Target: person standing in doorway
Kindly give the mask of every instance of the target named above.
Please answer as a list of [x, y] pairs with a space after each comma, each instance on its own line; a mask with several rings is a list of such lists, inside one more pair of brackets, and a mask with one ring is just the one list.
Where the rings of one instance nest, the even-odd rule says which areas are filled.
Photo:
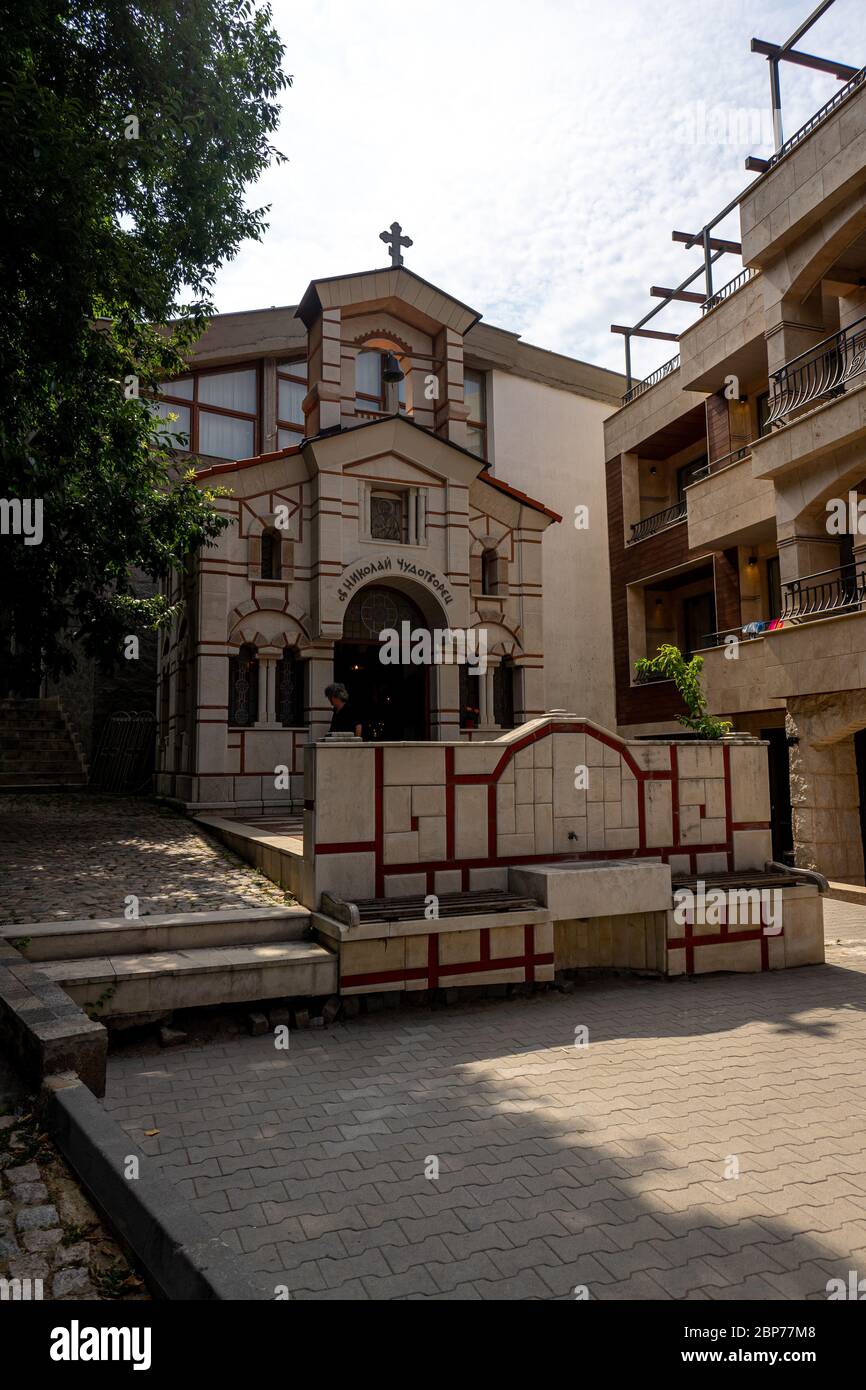
[[359, 738], [362, 734], [362, 725], [357, 719], [350, 703], [347, 688], [342, 684], [331, 684], [325, 688], [325, 695], [332, 707], [333, 711], [330, 727], [330, 732], [352, 733]]

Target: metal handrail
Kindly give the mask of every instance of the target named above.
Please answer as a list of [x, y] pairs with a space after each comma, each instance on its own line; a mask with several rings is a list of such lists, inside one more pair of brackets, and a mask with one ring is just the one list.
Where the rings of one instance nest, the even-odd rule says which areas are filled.
[[866, 67], [863, 67], [827, 102], [792, 136], [786, 141], [767, 159], [765, 172], [772, 168], [807, 136], [819, 124], [829, 115], [858, 87], [866, 80]]
[[785, 421], [785, 417], [814, 401], [843, 393], [846, 382], [866, 372], [866, 315], [801, 353], [771, 375], [767, 420], [770, 425]]
[[782, 618], [797, 620], [861, 607], [866, 597], [866, 562], [851, 561], [847, 564], [785, 582], [782, 586], [783, 597]]
[[676, 503], [633, 524], [631, 528], [632, 532], [630, 543], [642, 540], [681, 520], [686, 516], [687, 504], [686, 500], [682, 499]]
[[758, 272], [751, 267], [747, 267], [735, 277], [706, 300], [701, 307], [702, 314], [705, 315], [734, 294], [745, 284], [755, 277]]
[[626, 405], [678, 369], [680, 365], [680, 355], [678, 354], [657, 369], [647, 378], [634, 384], [622, 397], [621, 404]]

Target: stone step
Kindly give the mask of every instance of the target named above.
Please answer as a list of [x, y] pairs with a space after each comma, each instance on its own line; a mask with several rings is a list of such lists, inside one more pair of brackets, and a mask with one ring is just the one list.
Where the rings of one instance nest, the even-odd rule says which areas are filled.
[[305, 908], [296, 906], [234, 909], [143, 916], [133, 920], [122, 918], [101, 918], [48, 922], [24, 922], [0, 927], [0, 937], [12, 943], [29, 960], [36, 963], [120, 955], [142, 955], [147, 953], [304, 940], [310, 925], [310, 912]]
[[283, 940], [270, 943], [128, 955], [118, 955], [48, 962], [39, 968], [97, 1020], [119, 1017], [280, 998], [326, 996], [337, 992], [338, 957], [320, 945], [304, 941]]

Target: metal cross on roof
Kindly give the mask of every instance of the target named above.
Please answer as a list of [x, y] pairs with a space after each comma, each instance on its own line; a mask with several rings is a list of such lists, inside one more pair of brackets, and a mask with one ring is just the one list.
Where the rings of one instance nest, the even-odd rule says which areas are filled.
[[402, 235], [402, 226], [396, 221], [390, 225], [390, 229], [380, 233], [380, 239], [388, 245], [392, 266], [397, 267], [402, 266], [404, 263], [400, 247], [409, 247], [413, 245], [412, 239]]

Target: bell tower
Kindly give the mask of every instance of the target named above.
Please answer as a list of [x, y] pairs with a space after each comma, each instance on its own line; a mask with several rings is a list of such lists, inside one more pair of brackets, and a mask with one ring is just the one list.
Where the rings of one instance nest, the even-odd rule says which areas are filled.
[[[310, 283], [296, 312], [308, 333], [308, 393], [304, 401], [305, 433], [308, 439], [336, 429], [350, 428], [380, 416], [401, 413], [448, 442], [465, 447], [467, 410], [464, 400], [463, 336], [482, 316], [407, 269], [402, 263], [401, 248], [412, 244], [397, 223], [381, 237], [389, 243], [393, 265], [388, 268], [318, 280]], [[381, 353], [383, 362], [378, 397], [358, 365], [361, 354]]]

